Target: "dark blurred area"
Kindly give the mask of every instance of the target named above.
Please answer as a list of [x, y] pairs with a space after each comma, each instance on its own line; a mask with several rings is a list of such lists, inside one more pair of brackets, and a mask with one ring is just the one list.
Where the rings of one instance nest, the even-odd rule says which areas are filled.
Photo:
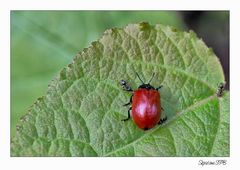
[[229, 90], [229, 12], [227, 11], [190, 11], [186, 12], [180, 12], [185, 24], [188, 28], [188, 29], [193, 30], [197, 33], [198, 37], [202, 38], [203, 40], [207, 45], [209, 47], [213, 48], [213, 49], [215, 53], [219, 58], [223, 68], [225, 76], [226, 81], [226, 85], [225, 89]]

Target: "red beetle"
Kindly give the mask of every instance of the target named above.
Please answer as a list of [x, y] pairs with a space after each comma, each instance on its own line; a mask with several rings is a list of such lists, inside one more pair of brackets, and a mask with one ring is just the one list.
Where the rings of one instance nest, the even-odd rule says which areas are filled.
[[161, 106], [160, 98], [160, 94], [158, 90], [162, 87], [162, 85], [156, 88], [150, 85], [150, 83], [154, 76], [154, 74], [147, 84], [144, 83], [141, 79], [137, 73], [136, 73], [139, 79], [142, 83], [143, 84], [138, 87], [138, 89], [133, 91], [131, 87], [125, 82], [127, 81], [121, 80], [120, 82], [124, 89], [124, 90], [128, 91], [132, 93], [130, 100], [127, 104], [124, 104], [124, 106], [128, 106], [128, 105], [132, 104], [132, 107], [129, 108], [128, 113], [128, 118], [122, 120], [125, 121], [130, 119], [130, 110], [132, 110], [132, 117], [137, 126], [142, 129], [147, 130], [154, 127], [157, 124], [161, 124], [168, 119], [166, 117], [162, 119], [161, 118], [161, 110], [163, 110]]

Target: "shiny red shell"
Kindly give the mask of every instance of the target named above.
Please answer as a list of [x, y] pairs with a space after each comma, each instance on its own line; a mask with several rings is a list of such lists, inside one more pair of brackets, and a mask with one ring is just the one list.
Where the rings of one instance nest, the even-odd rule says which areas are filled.
[[148, 89], [140, 88], [136, 90], [135, 90], [133, 95], [132, 104], [132, 118], [139, 128], [144, 129], [149, 129], [153, 127], [157, 124], [159, 123], [161, 115], [161, 111], [160, 94], [157, 90], [153, 89]]

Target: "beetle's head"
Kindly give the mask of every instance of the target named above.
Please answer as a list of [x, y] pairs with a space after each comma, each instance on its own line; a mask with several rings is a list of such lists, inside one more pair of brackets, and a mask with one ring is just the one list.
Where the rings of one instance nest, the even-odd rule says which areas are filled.
[[154, 72], [151, 78], [148, 82], [147, 84], [143, 82], [139, 75], [138, 74], [137, 72], [136, 75], [137, 75], [139, 79], [142, 83], [138, 88], [141, 88], [149, 90], [152, 89], [156, 89], [151, 85], [150, 84], [150, 83], [152, 80], [155, 74]]
[[149, 84], [143, 84], [138, 87], [139, 88], [148, 89], [146, 90], [155, 89], [153, 86], [148, 83]]

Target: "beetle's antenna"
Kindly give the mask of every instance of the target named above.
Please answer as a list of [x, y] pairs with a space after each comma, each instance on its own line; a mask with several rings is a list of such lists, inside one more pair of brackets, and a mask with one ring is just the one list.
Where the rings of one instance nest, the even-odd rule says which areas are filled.
[[155, 73], [153, 73], [151, 78], [148, 83], [149, 85], [155, 75]]
[[140, 81], [144, 84], [143, 80], [141, 79], [137, 72], [136, 73], [136, 74]]

